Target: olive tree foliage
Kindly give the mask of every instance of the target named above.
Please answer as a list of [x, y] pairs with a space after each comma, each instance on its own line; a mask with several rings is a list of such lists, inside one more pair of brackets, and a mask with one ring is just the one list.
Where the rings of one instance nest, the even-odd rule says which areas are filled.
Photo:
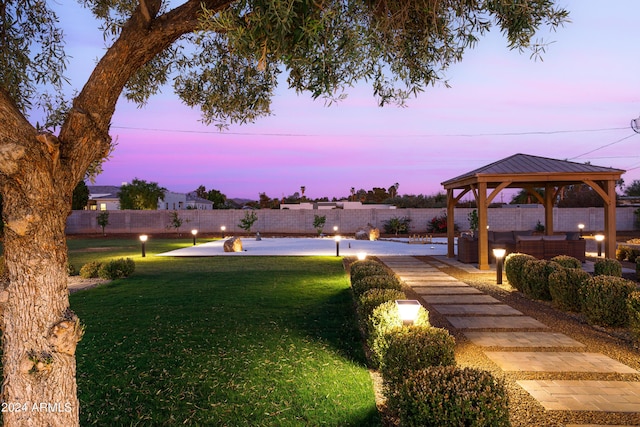
[[[177, 94], [187, 105], [200, 108], [205, 122], [223, 126], [229, 123], [253, 121], [260, 116], [271, 114], [271, 96], [283, 72], [289, 87], [299, 92], [308, 92], [315, 98], [324, 98], [330, 103], [345, 97], [344, 89], [362, 80], [369, 81], [380, 104], [400, 103], [439, 81], [447, 84], [444, 73], [449, 65], [461, 60], [465, 49], [475, 46], [481, 36], [494, 26], [505, 34], [510, 49], [529, 49], [535, 57], [545, 50], [545, 42], [532, 39], [542, 27], [555, 28], [567, 21], [567, 12], [555, 6], [552, 0], [515, 1], [511, 0], [419, 0], [400, 2], [393, 0], [277, 0], [242, 0], [238, 1], [206, 1], [198, 18], [198, 27], [142, 65], [126, 84], [125, 97], [142, 105], [165, 84], [171, 80]], [[116, 38], [138, 6], [130, 1], [83, 0], [84, 4], [104, 21], [105, 37]], [[158, 5], [157, 20], [179, 10], [182, 5], [168, 12], [166, 3]]]
[[77, 398], [75, 350], [83, 329], [69, 305], [67, 283], [67, 256], [64, 230], [75, 186], [88, 174], [96, 174], [115, 145], [109, 132], [116, 105], [121, 95], [142, 106], [170, 83], [182, 102], [201, 109], [204, 122], [222, 127], [232, 123], [244, 123], [271, 114], [271, 97], [279, 82], [284, 82], [292, 89], [332, 103], [345, 97], [345, 89], [359, 81], [369, 82], [380, 104], [400, 103], [439, 82], [447, 85], [445, 72], [493, 26], [503, 33], [511, 49], [531, 49], [533, 56], [543, 51], [546, 45], [533, 39], [544, 28], [555, 28], [567, 21], [568, 14], [551, 0], [164, 0], [80, 0], [78, 5], [64, 3], [65, 8], [85, 6], [100, 20], [106, 46], [86, 82], [75, 88], [67, 88], [64, 72], [73, 59], [65, 56], [63, 35], [53, 8], [45, 0], [5, 0], [0, 3], [0, 191], [3, 201], [5, 275], [0, 282], [0, 323], [2, 330], [3, 402], [69, 402], [69, 412], [18, 412], [2, 414], [5, 426], [79, 425], [79, 403]]

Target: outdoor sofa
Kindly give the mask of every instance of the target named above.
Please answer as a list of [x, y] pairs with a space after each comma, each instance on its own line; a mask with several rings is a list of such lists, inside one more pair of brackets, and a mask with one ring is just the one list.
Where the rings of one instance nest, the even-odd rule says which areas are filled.
[[[586, 241], [580, 238], [579, 233], [570, 233], [550, 235], [534, 235], [531, 230], [523, 231], [488, 231], [488, 246], [489, 261], [493, 263], [493, 248], [504, 248], [507, 254], [516, 252], [529, 254], [540, 259], [550, 259], [558, 255], [568, 255], [585, 262], [585, 255]], [[477, 237], [466, 235], [458, 237], [458, 260], [465, 263], [478, 263], [478, 242]]]

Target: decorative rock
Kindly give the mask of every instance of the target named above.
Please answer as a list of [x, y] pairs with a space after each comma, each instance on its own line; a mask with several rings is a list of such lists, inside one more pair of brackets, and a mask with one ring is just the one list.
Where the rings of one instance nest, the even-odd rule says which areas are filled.
[[356, 231], [355, 235], [355, 239], [358, 240], [369, 240], [369, 233], [368, 231], [363, 229], [360, 229]]
[[369, 231], [369, 240], [372, 241], [378, 240], [380, 236], [380, 230], [377, 228], [371, 228]]
[[367, 240], [374, 241], [379, 239], [380, 233], [379, 229], [372, 226], [368, 225], [369, 226], [358, 229], [355, 234], [355, 240]]
[[228, 239], [223, 243], [224, 252], [242, 252], [243, 250], [242, 246], [242, 242], [240, 238], [235, 236], [233, 237]]

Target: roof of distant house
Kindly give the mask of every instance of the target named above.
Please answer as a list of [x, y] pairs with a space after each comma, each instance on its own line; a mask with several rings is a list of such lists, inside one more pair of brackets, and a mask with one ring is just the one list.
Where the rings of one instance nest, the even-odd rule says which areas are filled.
[[120, 190], [120, 186], [87, 186], [89, 190], [91, 199], [108, 198], [117, 198]]

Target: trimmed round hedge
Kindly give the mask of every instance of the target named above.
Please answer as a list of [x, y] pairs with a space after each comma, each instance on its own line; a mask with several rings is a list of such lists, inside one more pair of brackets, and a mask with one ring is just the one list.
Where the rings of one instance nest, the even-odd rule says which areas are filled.
[[602, 275], [595, 276], [586, 281], [580, 290], [582, 306], [582, 311], [589, 323], [601, 326], [627, 326], [629, 318], [627, 308], [627, 298], [636, 288], [636, 283], [616, 276], [607, 276]]
[[452, 366], [438, 366], [408, 373], [406, 380], [398, 390], [397, 402], [400, 425], [415, 427], [457, 427], [461, 426], [476, 427], [497, 427], [510, 426], [507, 393], [503, 381], [492, 376], [489, 372], [471, 368], [459, 368]]
[[506, 258], [504, 264], [504, 269], [507, 279], [512, 287], [520, 291], [523, 291], [524, 276], [523, 271], [525, 263], [530, 260], [536, 260], [536, 258], [530, 255], [521, 253], [511, 253]]

